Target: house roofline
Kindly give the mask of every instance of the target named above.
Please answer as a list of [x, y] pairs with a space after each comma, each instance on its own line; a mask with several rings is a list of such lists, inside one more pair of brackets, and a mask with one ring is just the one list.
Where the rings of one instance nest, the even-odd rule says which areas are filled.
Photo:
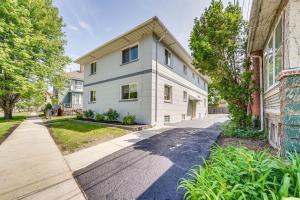
[[153, 24], [153, 26], [151, 26], [151, 32], [156, 35], [160, 37], [162, 35], [158, 35], [156, 31], [157, 25], [162, 29], [165, 30], [162, 32], [166, 32], [172, 41], [175, 41], [170, 45], [172, 45], [176, 44], [178, 48], [179, 48], [181, 53], [175, 52], [178, 54], [179, 58], [186, 62], [190, 68], [206, 81], [208, 82], [210, 81], [208, 77], [202, 74], [192, 65], [193, 59], [191, 56], [166, 27], [160, 20], [156, 15], [148, 20], [137, 26], [115, 38], [101, 45], [85, 54], [74, 61], [75, 62], [79, 64], [85, 64], [84, 60], [88, 58], [95, 59], [99, 58], [99, 56], [94, 57], [92, 54], [95, 53], [119, 40], [123, 39], [128, 40], [126, 37], [127, 36], [149, 25]]

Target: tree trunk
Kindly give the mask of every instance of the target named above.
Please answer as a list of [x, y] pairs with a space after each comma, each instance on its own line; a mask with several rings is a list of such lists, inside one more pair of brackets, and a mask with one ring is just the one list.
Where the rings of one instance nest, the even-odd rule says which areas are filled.
[[4, 119], [8, 120], [6, 119], [12, 119], [13, 106], [12, 108], [8, 107], [6, 107], [2, 110], [4, 110]]

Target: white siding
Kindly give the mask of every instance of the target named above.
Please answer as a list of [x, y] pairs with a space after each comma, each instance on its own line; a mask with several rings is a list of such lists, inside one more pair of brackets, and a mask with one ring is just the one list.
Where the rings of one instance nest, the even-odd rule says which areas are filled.
[[[96, 112], [101, 113], [105, 112], [110, 108], [115, 109], [120, 114], [119, 121], [128, 113], [136, 115], [137, 122], [140, 123], [150, 124], [151, 114], [151, 73], [147, 73], [139, 75], [109, 81], [84, 87], [84, 110], [90, 109]], [[85, 81], [85, 85], [113, 78], [117, 78], [121, 76], [151, 69], [151, 48], [152, 36], [148, 36], [136, 43], [139, 45], [139, 57], [138, 61], [122, 65], [122, 48], [118, 51], [109, 54], [99, 59], [95, 60], [97, 64], [97, 73], [94, 75], [89, 75], [90, 64], [85, 65], [86, 70], [84, 79]], [[138, 91], [138, 101], [120, 102], [120, 86], [126, 84], [133, 83], [133, 82], [137, 83]], [[96, 103], [89, 103], [89, 90], [96, 90]]]
[[[199, 76], [195, 73], [195, 79], [193, 79], [192, 74], [192, 69], [188, 67], [187, 75], [184, 74], [183, 68], [184, 63], [175, 55], [171, 51], [172, 55], [171, 68], [165, 65], [164, 64], [164, 51], [165, 47], [161, 42], [158, 45], [158, 86], [158, 96], [157, 103], [158, 115], [157, 122], [159, 125], [163, 125], [165, 115], [170, 115], [170, 122], [178, 122], [182, 120], [182, 114], [186, 114], [186, 120], [191, 118], [187, 116], [188, 106], [188, 101], [185, 102], [183, 99], [183, 91], [187, 91], [188, 95], [190, 95], [199, 99], [196, 106], [196, 118], [206, 116], [208, 112], [207, 101], [207, 92], [199, 87], [204, 86], [204, 81], [200, 76], [200, 83], [197, 82], [197, 76]], [[156, 123], [155, 122], [155, 73], [153, 73], [152, 78], [152, 124]], [[168, 103], [164, 102], [164, 85], [166, 84], [172, 86], [172, 103]], [[155, 42], [153, 39], [153, 48], [152, 65], [154, 71], [156, 66]], [[204, 99], [206, 99], [206, 107], [204, 107]]]
[[[84, 110], [90, 109], [101, 114], [111, 108], [117, 110], [120, 115], [119, 121], [128, 113], [136, 115], [137, 122], [140, 123], [155, 125], [155, 44], [153, 36], [146, 36], [137, 43], [139, 46], [139, 57], [138, 61], [123, 65], [121, 64], [122, 54], [122, 49], [114, 52], [94, 61], [97, 63], [97, 73], [94, 75], [89, 75], [90, 63], [85, 65], [84, 92], [83, 103], [84, 101]], [[195, 78], [192, 77], [192, 70], [187, 64], [182, 62], [177, 56], [172, 53], [172, 69], [164, 65], [164, 48], [163, 44], [158, 44], [158, 69], [159, 73], [158, 80], [158, 125], [162, 125], [164, 120], [164, 115], [170, 115], [170, 122], [177, 122], [182, 120], [182, 114], [186, 114], [186, 119], [190, 119], [187, 115], [188, 109], [188, 101], [183, 101], [183, 91], [186, 91], [189, 99], [189, 95], [199, 99], [196, 106], [196, 118], [207, 116], [207, 93], [204, 89], [204, 81], [200, 76], [200, 84], [197, 80], [198, 76], [195, 71]], [[137, 83], [138, 91], [138, 100], [128, 102], [120, 101], [120, 86], [128, 83]], [[172, 85], [172, 103], [164, 103], [164, 84]], [[89, 90], [96, 90], [96, 103], [89, 103]], [[145, 73], [133, 76], [120, 78], [122, 76], [147, 70]], [[184, 63], [188, 68], [187, 76], [184, 74], [183, 69]], [[206, 99], [206, 107], [204, 107], [204, 99]], [[137, 44], [135, 43], [127, 46], [129, 47]]]

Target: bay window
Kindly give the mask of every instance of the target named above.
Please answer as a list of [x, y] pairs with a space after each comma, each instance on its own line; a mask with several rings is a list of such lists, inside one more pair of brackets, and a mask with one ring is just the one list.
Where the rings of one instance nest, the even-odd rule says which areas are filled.
[[264, 58], [263, 56], [264, 62], [263, 71], [264, 85], [264, 89], [265, 91], [276, 83], [276, 78], [283, 67], [282, 58], [282, 39], [283, 41], [282, 32], [283, 28], [282, 27], [283, 23], [282, 22], [282, 18], [280, 18], [275, 29], [271, 35], [266, 47], [264, 50]]

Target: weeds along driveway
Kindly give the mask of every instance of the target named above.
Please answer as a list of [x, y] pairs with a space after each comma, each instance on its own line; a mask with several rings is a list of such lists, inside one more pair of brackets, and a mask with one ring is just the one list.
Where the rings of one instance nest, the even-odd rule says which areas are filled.
[[[188, 126], [195, 126], [199, 128], [187, 127], [181, 127], [182, 124], [176, 124], [176, 128], [164, 132], [130, 146], [101, 159], [85, 168], [75, 172], [74, 174], [79, 183], [89, 199], [171, 199], [182, 199], [183, 195], [183, 191], [177, 191], [178, 180], [186, 175], [189, 169], [196, 165], [202, 164], [202, 159], [208, 156], [210, 147], [216, 140], [219, 134], [216, 130], [215, 126], [218, 121], [224, 121], [228, 118], [221, 117], [209, 118], [198, 120], [193, 120], [195, 124], [193, 125], [189, 122]], [[200, 128], [199, 123], [210, 125], [208, 128]]]

